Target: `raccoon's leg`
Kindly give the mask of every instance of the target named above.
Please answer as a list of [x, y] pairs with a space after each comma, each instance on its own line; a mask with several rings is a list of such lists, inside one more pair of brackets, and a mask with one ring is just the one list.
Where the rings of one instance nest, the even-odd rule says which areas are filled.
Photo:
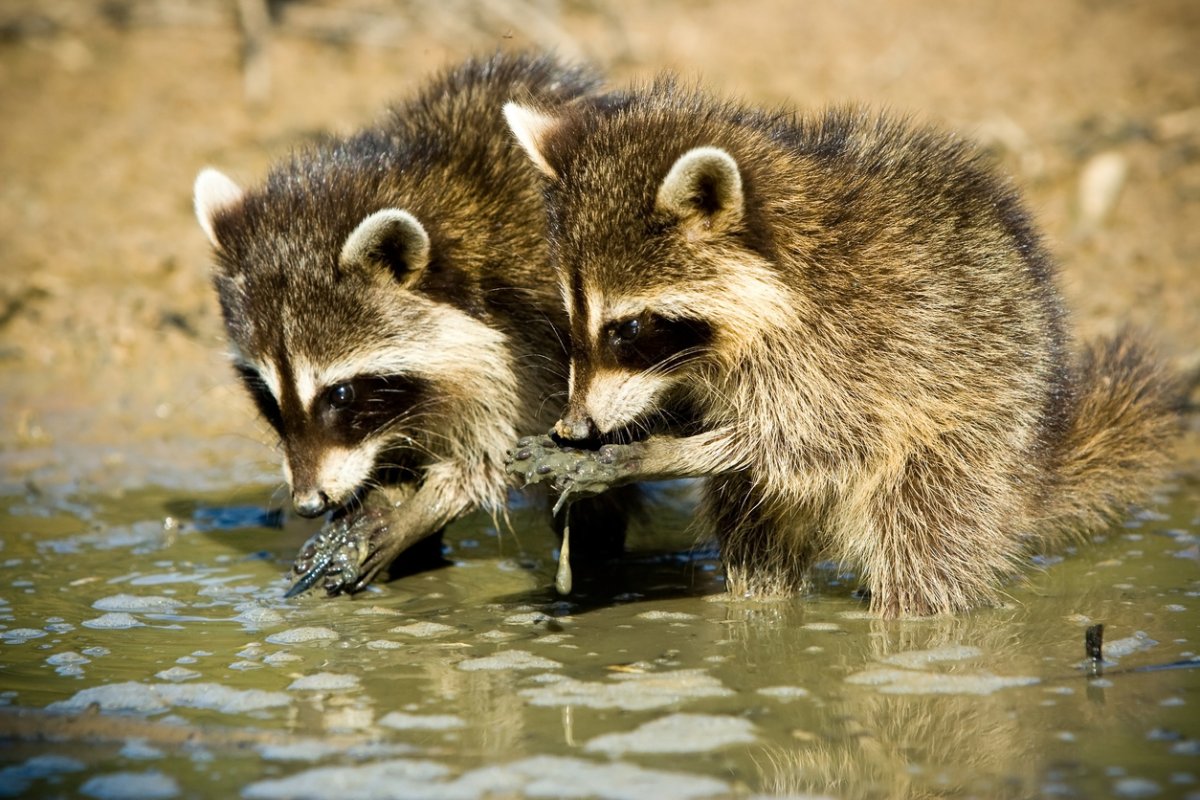
[[651, 437], [640, 443], [640, 451], [634, 455], [638, 460], [637, 467], [628, 472], [639, 480], [659, 480], [716, 475], [741, 471], [747, 466], [742, 444], [737, 438], [732, 428], [719, 428], [686, 437]]
[[392, 580], [447, 566], [453, 563], [444, 557], [444, 537], [445, 529], [443, 528], [411, 544], [390, 565], [386, 571], [386, 580]]
[[754, 483], [747, 472], [736, 472], [710, 478], [705, 485], [702, 511], [718, 542], [726, 576], [727, 591], [734, 596], [753, 598], [791, 596], [804, 590], [807, 585], [806, 574], [817, 552], [810, 531], [796, 528], [795, 514], [783, 513], [776, 503], [772, 503]]
[[388, 495], [381, 491], [373, 493], [360, 511], [334, 523], [314, 539], [325, 537], [312, 553], [303, 550], [293, 570], [300, 578], [287, 596], [295, 596], [320, 580], [329, 595], [346, 592], [353, 593], [365, 588], [405, 550], [442, 531], [447, 525], [473, 508], [474, 504], [462, 481], [457, 480], [458, 470], [451, 465], [436, 465], [428, 470], [424, 481], [416, 491], [404, 493], [395, 506], [388, 502]]
[[1013, 571], [1019, 550], [1018, 535], [1025, 517], [1018, 489], [1005, 476], [1017, 473], [1006, 465], [982, 459], [974, 464], [962, 457], [972, 451], [944, 442], [942, 446], [910, 454], [900, 469], [888, 469], [851, 492], [834, 512], [835, 545], [847, 559], [862, 565], [872, 612], [887, 618], [959, 612], [973, 607], [996, 603], [1000, 578]]
[[599, 494], [613, 487], [635, 482], [705, 476], [733, 471], [743, 467], [732, 429], [723, 428], [687, 437], [654, 436], [642, 441], [628, 444], [605, 444], [597, 450], [582, 450], [558, 445], [549, 437], [528, 437], [518, 442], [518, 448], [506, 463], [507, 472], [520, 476], [528, 483], [550, 481], [555, 489], [574, 498]]

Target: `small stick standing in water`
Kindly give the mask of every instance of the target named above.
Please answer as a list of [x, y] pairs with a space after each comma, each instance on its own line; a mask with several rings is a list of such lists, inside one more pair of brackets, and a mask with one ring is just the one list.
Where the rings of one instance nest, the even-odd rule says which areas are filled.
[[1089, 660], [1088, 669], [1088, 677], [1100, 677], [1103, 673], [1103, 653], [1102, 655], [1104, 625], [1100, 623], [1088, 627], [1085, 634], [1085, 645], [1086, 655]]

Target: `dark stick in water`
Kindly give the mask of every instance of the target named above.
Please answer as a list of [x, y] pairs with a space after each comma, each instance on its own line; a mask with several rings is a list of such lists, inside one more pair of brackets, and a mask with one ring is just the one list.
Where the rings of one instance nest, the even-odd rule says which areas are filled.
[[[1085, 650], [1088, 661], [1086, 668], [1086, 676], [1091, 679], [1104, 675], [1103, 640], [1104, 625], [1100, 623], [1087, 627], [1085, 634]], [[1200, 658], [1190, 658], [1167, 663], [1146, 665], [1111, 671], [1109, 675], [1128, 673], [1136, 673], [1155, 672], [1180, 669], [1200, 668]]]
[[1103, 674], [1103, 653], [1102, 655], [1104, 625], [1100, 623], [1088, 627], [1085, 633], [1085, 647], [1086, 655], [1089, 660], [1088, 671], [1089, 677], [1097, 677]]

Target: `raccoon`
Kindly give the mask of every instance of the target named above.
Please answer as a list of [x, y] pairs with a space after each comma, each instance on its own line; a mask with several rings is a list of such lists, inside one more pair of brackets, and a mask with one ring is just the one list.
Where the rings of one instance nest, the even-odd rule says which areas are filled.
[[[215, 284], [236, 368], [260, 412], [281, 437], [284, 472], [296, 512], [308, 517], [348, 514], [359, 563], [325, 579], [328, 592], [360, 590], [403, 551], [474, 508], [501, 509], [507, 496], [502, 453], [517, 429], [550, 425], [559, 409], [549, 401], [565, 394], [565, 317], [548, 262], [538, 176], [510, 138], [499, 112], [504, 102], [518, 98], [556, 109], [600, 87], [596, 73], [543, 56], [498, 54], [488, 59], [473, 59], [440, 75], [374, 127], [305, 148], [272, 168], [262, 185], [246, 190], [215, 169], [202, 170], [195, 183], [195, 212], [215, 251]], [[389, 493], [385, 518], [355, 518], [373, 486]], [[302, 554], [295, 571], [309, 567]]]
[[1094, 344], [1073, 359], [1053, 263], [1014, 191], [967, 142], [860, 107], [833, 108], [805, 115], [755, 110], [661, 78], [646, 87], [582, 102], [567, 110], [512, 102], [503, 109], [510, 128], [543, 176], [553, 257], [571, 324], [570, 399], [554, 431], [569, 444], [592, 446], [620, 481], [706, 475], [702, 513], [719, 544], [730, 592], [755, 598], [803, 591], [806, 571], [819, 557], [859, 566], [873, 613], [886, 617], [952, 613], [998, 601], [1002, 579], [1014, 572], [1029, 546], [1046, 546], [1109, 521], [1142, 497], [1165, 464], [1178, 421], [1172, 380], [1132, 333]]

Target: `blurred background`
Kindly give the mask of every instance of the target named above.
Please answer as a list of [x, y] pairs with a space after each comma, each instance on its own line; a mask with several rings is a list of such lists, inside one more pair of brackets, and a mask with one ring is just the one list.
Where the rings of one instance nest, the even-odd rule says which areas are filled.
[[847, 100], [881, 106], [952, 129], [983, 144], [1022, 189], [1062, 267], [1062, 286], [1081, 338], [1130, 322], [1151, 329], [1178, 368], [1200, 368], [1200, 4], [1192, 0], [982, 0], [952, 4], [927, 0], [797, 2], [790, 0], [719, 2], [540, 0], [410, 2], [377, 0], [3, 0], [0, 14], [0, 484], [27, 490], [114, 493], [147, 484], [203, 489], [280, 480], [270, 438], [224, 362], [220, 320], [208, 278], [208, 246], [191, 212], [191, 183], [199, 168], [213, 164], [245, 184], [259, 179], [272, 161], [323, 132], [346, 133], [378, 118], [388, 101], [410, 92], [430, 71], [472, 54], [540, 46], [596, 63], [619, 85], [667, 68], [754, 103], [803, 108]]

